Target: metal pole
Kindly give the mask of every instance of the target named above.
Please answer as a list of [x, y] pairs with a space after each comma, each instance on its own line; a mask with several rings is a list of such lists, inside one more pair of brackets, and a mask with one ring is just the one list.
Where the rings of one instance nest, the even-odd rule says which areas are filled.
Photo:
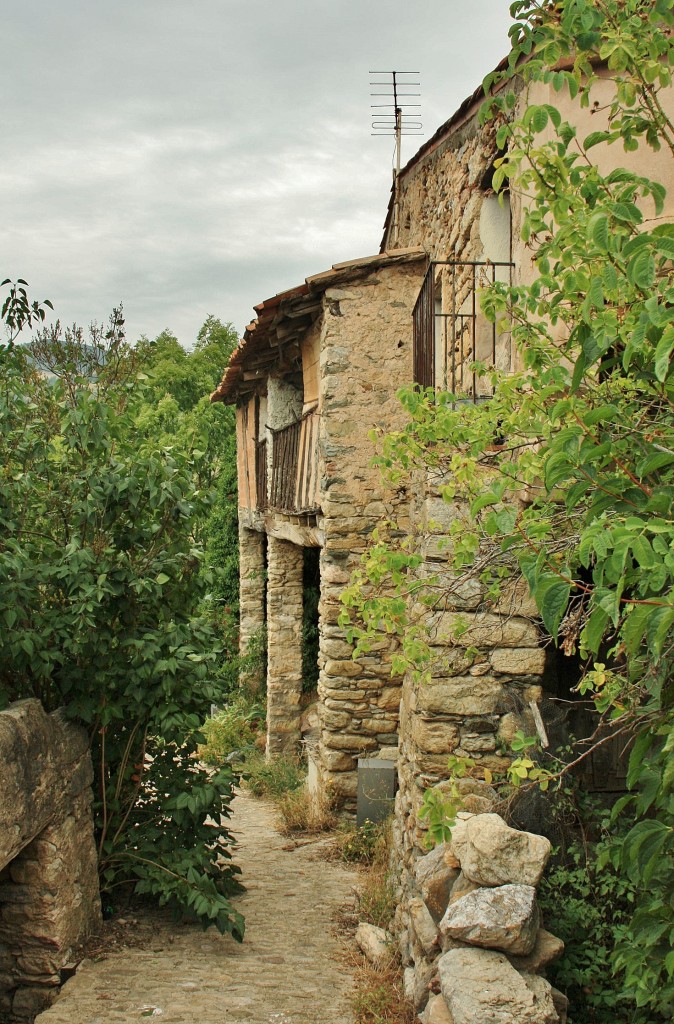
[[402, 117], [402, 110], [398, 103], [396, 73], [392, 71], [395, 118], [396, 152], [396, 159], [394, 175], [394, 222], [393, 235], [394, 245], [398, 245], [399, 235], [400, 203], [399, 184], [401, 153]]

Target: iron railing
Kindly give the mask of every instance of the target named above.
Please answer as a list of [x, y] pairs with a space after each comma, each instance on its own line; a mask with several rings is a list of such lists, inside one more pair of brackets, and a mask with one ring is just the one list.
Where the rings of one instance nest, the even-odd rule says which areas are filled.
[[277, 431], [272, 431], [272, 472], [269, 505], [277, 511], [296, 514], [315, 513], [319, 506], [318, 483], [318, 449], [319, 415], [315, 409], [303, 414], [301, 419]]
[[510, 285], [512, 263], [483, 261], [431, 261], [413, 311], [414, 381], [422, 386], [451, 392], [459, 400], [469, 399], [475, 402], [492, 395], [492, 386], [488, 377], [477, 373], [473, 365], [479, 362], [489, 369], [510, 370], [510, 334], [487, 320], [479, 308], [478, 291], [500, 280]]

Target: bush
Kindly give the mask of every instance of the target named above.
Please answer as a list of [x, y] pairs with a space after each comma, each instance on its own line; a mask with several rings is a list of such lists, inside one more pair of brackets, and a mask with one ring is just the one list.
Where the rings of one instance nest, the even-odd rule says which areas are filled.
[[602, 867], [602, 853], [606, 845], [603, 840], [597, 843], [571, 845], [563, 861], [548, 871], [539, 888], [539, 900], [546, 926], [566, 943], [563, 958], [549, 966], [546, 972], [551, 983], [567, 994], [571, 1005], [569, 1024], [630, 1024], [635, 1020], [633, 1003], [629, 1007], [623, 988], [623, 972], [614, 972], [614, 947], [623, 934], [633, 911], [634, 887], [625, 874], [616, 872], [609, 864]]
[[404, 992], [403, 973], [400, 965], [393, 957], [387, 963], [374, 966], [362, 959], [355, 968], [355, 992], [353, 998], [354, 1024], [415, 1024], [418, 1018], [412, 1003], [405, 998]]
[[358, 863], [370, 865], [383, 862], [388, 857], [388, 822], [376, 824], [367, 819], [362, 826], [348, 828], [342, 834], [339, 845], [341, 858], [348, 863]]
[[396, 909], [396, 888], [389, 869], [391, 846], [391, 818], [377, 824], [368, 820], [354, 830], [347, 831], [341, 840], [340, 849], [342, 858], [348, 862], [365, 864], [369, 870], [364, 874], [362, 885], [358, 895], [358, 911], [359, 919], [384, 928], [388, 928]]
[[257, 703], [250, 704], [240, 695], [227, 707], [205, 722], [201, 729], [207, 741], [199, 747], [199, 756], [206, 763], [212, 765], [223, 765], [232, 753], [239, 751], [243, 753], [251, 749], [260, 735], [260, 728], [264, 721], [264, 709]]
[[222, 699], [214, 673], [222, 644], [210, 621], [198, 612], [209, 583], [194, 527], [209, 509], [209, 496], [195, 484], [200, 454], [178, 443], [163, 448], [138, 431], [133, 415], [145, 386], [134, 382], [135, 363], [124, 342], [121, 316], [116, 315], [103, 346], [101, 330], [93, 330], [91, 346], [76, 332], [61, 339], [59, 327], [30, 351], [40, 367], [51, 370], [49, 379], [36, 372], [24, 351], [0, 352], [0, 703], [33, 695], [49, 710], [60, 707], [89, 731], [94, 769], [94, 815], [103, 893], [130, 887], [155, 896], [241, 939], [243, 922], [226, 897], [239, 890], [232, 870], [220, 870], [222, 849], [205, 839], [213, 834], [208, 822], [227, 814], [232, 782], [231, 772], [222, 770], [216, 781], [204, 782], [192, 772], [200, 724], [212, 702]]
[[254, 752], [246, 760], [242, 774], [248, 788], [253, 795], [258, 797], [267, 796], [273, 798], [279, 798], [290, 792], [297, 790], [304, 783], [306, 776], [305, 769], [298, 758], [287, 755], [279, 755], [267, 760], [263, 754]]

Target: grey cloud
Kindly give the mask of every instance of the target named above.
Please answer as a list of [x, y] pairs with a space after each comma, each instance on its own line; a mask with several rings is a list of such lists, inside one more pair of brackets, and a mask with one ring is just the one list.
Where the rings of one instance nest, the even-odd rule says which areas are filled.
[[[381, 67], [421, 70], [425, 138], [432, 134], [507, 50], [508, 0], [277, 0], [117, 0], [113, 5], [81, 0], [26, 0], [5, 20], [4, 57], [0, 72], [3, 94], [3, 161], [0, 172], [0, 271], [28, 279], [36, 295], [49, 295], [63, 321], [104, 319], [112, 305], [124, 299], [131, 338], [169, 326], [188, 344], [208, 312], [233, 321], [240, 330], [252, 316], [252, 305], [337, 261], [377, 251], [390, 188], [392, 140], [370, 138], [368, 70]], [[409, 158], [422, 139], [406, 141], [404, 159]]]

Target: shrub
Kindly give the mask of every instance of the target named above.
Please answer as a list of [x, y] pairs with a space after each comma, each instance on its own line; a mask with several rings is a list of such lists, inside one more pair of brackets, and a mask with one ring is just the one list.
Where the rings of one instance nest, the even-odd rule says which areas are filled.
[[279, 755], [267, 760], [264, 755], [258, 752], [254, 752], [247, 757], [242, 774], [248, 788], [253, 795], [259, 797], [266, 796], [277, 799], [287, 793], [297, 790], [304, 782], [306, 773], [299, 759], [288, 755]]
[[240, 696], [227, 707], [205, 722], [202, 729], [207, 742], [199, 747], [199, 755], [204, 762], [211, 765], [220, 765], [226, 762], [229, 755], [237, 751], [250, 751], [260, 734], [260, 727], [264, 719], [264, 709], [256, 703], [250, 704]]
[[339, 843], [340, 856], [347, 862], [371, 865], [377, 862], [381, 863], [388, 856], [388, 823], [382, 823], [376, 824], [367, 819], [361, 826], [348, 828], [342, 832]]
[[355, 991], [353, 998], [354, 1024], [414, 1024], [418, 1019], [412, 1004], [405, 998], [402, 971], [399, 963], [393, 958], [387, 963], [375, 966], [367, 962], [363, 957], [354, 969]]
[[396, 909], [396, 888], [388, 866], [390, 858], [391, 842], [391, 819], [376, 824], [368, 820], [361, 826], [344, 834], [340, 844], [342, 857], [347, 861], [364, 864], [369, 869], [364, 873], [362, 885], [358, 895], [358, 912], [359, 918], [377, 926], [387, 928], [390, 924]]
[[[94, 814], [103, 894], [128, 888], [155, 896], [241, 939], [243, 920], [227, 899], [240, 889], [232, 870], [219, 870], [221, 859], [207, 822], [227, 816], [233, 778], [229, 768], [207, 783], [193, 772], [199, 725], [213, 701], [221, 699], [215, 672], [221, 646], [219, 635], [198, 609], [209, 584], [194, 526], [209, 509], [209, 495], [195, 484], [201, 455], [183, 444], [162, 446], [138, 432], [133, 414], [144, 393], [142, 382], [134, 383], [135, 363], [124, 342], [121, 314], [116, 313], [104, 341], [103, 329], [93, 328], [90, 346], [76, 330], [61, 338], [59, 325], [30, 350], [38, 366], [51, 372], [49, 379], [36, 372], [25, 351], [0, 352], [0, 703], [30, 696], [40, 699], [47, 710], [61, 707], [89, 731], [94, 772]], [[231, 838], [224, 827], [218, 834], [225, 843]]]
[[634, 1006], [623, 991], [624, 972], [614, 972], [614, 946], [624, 933], [633, 911], [634, 887], [625, 874], [617, 872], [609, 865], [601, 866], [606, 845], [604, 840], [584, 846], [578, 843], [570, 846], [563, 861], [552, 867], [542, 881], [539, 890], [539, 900], [546, 926], [565, 942], [565, 955], [546, 969], [549, 980], [569, 997], [571, 1008], [569, 1024], [630, 1024], [640, 1018], [634, 1016]]

